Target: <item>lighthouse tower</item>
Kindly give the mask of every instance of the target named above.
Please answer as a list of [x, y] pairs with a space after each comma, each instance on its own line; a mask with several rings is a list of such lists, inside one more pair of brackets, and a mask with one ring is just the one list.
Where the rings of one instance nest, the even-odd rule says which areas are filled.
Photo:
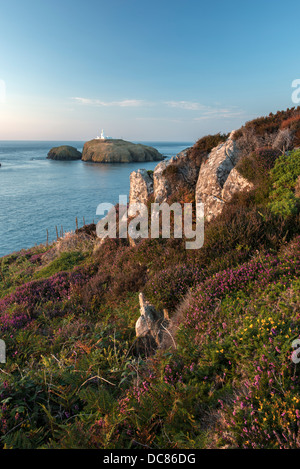
[[98, 136], [95, 138], [98, 139], [104, 140], [111, 139], [111, 137], [109, 137], [106, 135], [105, 134], [103, 129], [102, 129], [100, 137]]

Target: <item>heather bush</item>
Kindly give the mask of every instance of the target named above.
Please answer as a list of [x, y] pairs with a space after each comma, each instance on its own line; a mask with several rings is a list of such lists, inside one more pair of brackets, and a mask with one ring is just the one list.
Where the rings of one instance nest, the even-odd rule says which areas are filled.
[[228, 269], [222, 272], [217, 273], [196, 287], [193, 294], [194, 301], [190, 301], [190, 307], [185, 319], [185, 323], [189, 327], [191, 327], [196, 334], [198, 330], [203, 331], [204, 325], [202, 321], [211, 310], [215, 308], [217, 302], [222, 299], [227, 295], [239, 290], [247, 288], [247, 293], [250, 295], [253, 290], [261, 288], [280, 278], [282, 281], [285, 276], [292, 277], [299, 271], [300, 260], [295, 256], [290, 256], [282, 257], [268, 255], [261, 255], [256, 259], [254, 259], [233, 269]]
[[26, 323], [31, 321], [36, 315], [42, 312], [47, 302], [52, 301], [57, 302], [62, 301], [70, 296], [73, 288], [80, 285], [85, 282], [89, 274], [87, 270], [82, 270], [78, 269], [71, 273], [64, 272], [56, 274], [48, 279], [35, 280], [27, 283], [19, 287], [12, 293], [6, 296], [0, 300], [0, 326], [2, 330], [14, 327], [18, 329]]
[[113, 240], [109, 240], [105, 248], [106, 242], [96, 255], [99, 260], [99, 264], [97, 267], [97, 271], [81, 289], [81, 293], [85, 306], [95, 311], [101, 304], [105, 300], [109, 304], [117, 303], [123, 300], [126, 295], [130, 292], [137, 292], [144, 286], [146, 279], [146, 273], [147, 267], [145, 264], [133, 261], [132, 256], [133, 248], [128, 246], [124, 246], [117, 248], [117, 244]]
[[145, 297], [159, 310], [166, 309], [172, 314], [173, 310], [183, 298], [190, 288], [199, 282], [203, 275], [201, 271], [198, 267], [194, 267], [190, 265], [181, 264], [164, 270], [162, 270], [150, 277], [144, 288]]
[[287, 129], [292, 133], [293, 145], [295, 148], [299, 147], [300, 143], [300, 115], [296, 114], [295, 116], [291, 117], [290, 118], [283, 121], [281, 125], [281, 130], [287, 130]]
[[208, 135], [201, 138], [197, 141], [193, 147], [188, 150], [187, 155], [188, 159], [195, 162], [195, 165], [199, 168], [201, 164], [207, 157], [213, 148], [226, 141], [229, 135], [230, 134], [224, 134], [218, 133], [214, 135]]
[[235, 168], [248, 180], [254, 183], [256, 186], [261, 183], [263, 179], [268, 178], [268, 173], [275, 163], [276, 159], [280, 156], [281, 152], [279, 150], [267, 148], [259, 148], [252, 153], [240, 159]]
[[47, 249], [45, 246], [39, 246], [26, 251], [21, 251], [18, 256], [17, 253], [6, 256], [0, 259], [0, 298], [6, 295], [12, 291], [17, 287], [31, 280], [34, 273]]
[[253, 120], [248, 122], [243, 126], [235, 132], [234, 137], [237, 141], [246, 131], [253, 131], [256, 136], [264, 138], [267, 135], [276, 135], [278, 131], [281, 127], [283, 123], [289, 119], [298, 119], [300, 112], [300, 107], [295, 108], [291, 108], [284, 111], [278, 111], [276, 114], [270, 113], [269, 116], [257, 118]]
[[192, 251], [187, 254], [189, 262], [198, 262], [198, 265], [209, 269], [212, 262], [217, 266], [228, 262], [228, 265], [233, 265], [240, 260], [249, 258], [255, 250], [266, 249], [279, 249], [283, 238], [291, 239], [300, 230], [294, 218], [285, 220], [280, 217], [276, 218], [267, 210], [259, 210], [255, 205], [251, 199], [251, 194], [246, 194], [243, 196], [233, 197], [232, 201], [226, 205], [221, 215], [207, 226], [205, 232], [205, 238], [203, 247], [199, 250]]

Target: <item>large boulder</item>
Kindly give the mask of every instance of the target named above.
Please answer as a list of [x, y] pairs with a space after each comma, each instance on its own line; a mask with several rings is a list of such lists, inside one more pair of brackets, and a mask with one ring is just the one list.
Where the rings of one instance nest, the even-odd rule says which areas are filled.
[[141, 162], [159, 161], [165, 159], [155, 148], [141, 144], [136, 144], [120, 139], [94, 139], [85, 143], [83, 148], [82, 159], [84, 161], [88, 161], [102, 163], [118, 163]]
[[205, 218], [208, 222], [222, 212], [225, 201], [222, 195], [223, 188], [230, 173], [238, 161], [239, 153], [232, 132], [227, 140], [216, 147], [211, 151], [206, 161], [203, 162], [200, 169], [198, 179], [196, 186], [196, 191], [195, 195], [196, 203], [204, 203], [204, 210]]
[[80, 152], [75, 148], [71, 146], [65, 145], [64, 145], [57, 147], [53, 147], [48, 153], [47, 158], [49, 159], [67, 161], [80, 160], [82, 156], [81, 152]]

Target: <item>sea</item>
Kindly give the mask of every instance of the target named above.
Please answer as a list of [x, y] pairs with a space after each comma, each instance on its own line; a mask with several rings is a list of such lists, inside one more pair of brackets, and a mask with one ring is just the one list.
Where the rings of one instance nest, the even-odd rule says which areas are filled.
[[[79, 227], [91, 223], [97, 223], [101, 217], [95, 214], [97, 207], [101, 202], [118, 204], [120, 194], [129, 196], [130, 178], [130, 172], [142, 168], [153, 171], [158, 162], [146, 162], [102, 164], [79, 161], [56, 161], [47, 159], [47, 153], [53, 147], [61, 145], [70, 145], [82, 151], [84, 142], [34, 141], [0, 141], [0, 257], [47, 242], [47, 235], [49, 242], [56, 240], [57, 233], [76, 231], [76, 220]], [[194, 144], [194, 142], [133, 142], [149, 145], [155, 148], [168, 159]]]

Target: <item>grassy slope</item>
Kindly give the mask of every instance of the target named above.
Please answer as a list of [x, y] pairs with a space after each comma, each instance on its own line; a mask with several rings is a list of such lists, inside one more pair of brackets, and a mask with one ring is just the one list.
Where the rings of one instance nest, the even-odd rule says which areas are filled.
[[[256, 183], [254, 192], [234, 197], [220, 217], [207, 226], [204, 247], [197, 251], [186, 251], [184, 240], [145, 240], [135, 248], [124, 241], [110, 240], [96, 250], [96, 239], [83, 233], [70, 235], [50, 246], [40, 246], [4, 257], [0, 261], [0, 332], [7, 345], [7, 363], [0, 366], [0, 446], [7, 448], [191, 448], [233, 447], [247, 448], [300, 447], [300, 398], [299, 366], [291, 361], [291, 342], [300, 335], [299, 274], [300, 244], [299, 203], [294, 190], [299, 170], [300, 153], [296, 151], [290, 156], [281, 157], [267, 167], [261, 153], [257, 172], [248, 174], [253, 165], [244, 160], [239, 169]], [[160, 350], [149, 350], [148, 344], [136, 339], [134, 327], [139, 314], [138, 294], [140, 290], [159, 308], [167, 308], [173, 320], [172, 333], [173, 339]]]

